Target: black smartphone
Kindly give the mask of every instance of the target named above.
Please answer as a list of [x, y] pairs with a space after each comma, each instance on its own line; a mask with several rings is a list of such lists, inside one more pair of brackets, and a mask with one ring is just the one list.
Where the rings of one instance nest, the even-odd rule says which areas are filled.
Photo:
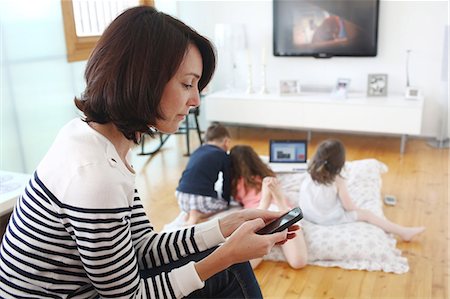
[[301, 211], [300, 207], [296, 207], [294, 208], [273, 221], [269, 223], [261, 229], [256, 232], [258, 234], [262, 235], [267, 234], [271, 234], [282, 231], [286, 229], [290, 226], [294, 224], [303, 218], [302, 209]]

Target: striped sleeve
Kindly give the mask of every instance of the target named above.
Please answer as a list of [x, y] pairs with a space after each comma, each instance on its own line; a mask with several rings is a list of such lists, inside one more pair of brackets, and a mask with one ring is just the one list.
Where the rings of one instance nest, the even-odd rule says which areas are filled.
[[136, 192], [135, 194], [134, 203], [131, 219], [131, 232], [134, 246], [136, 249], [140, 267], [146, 269], [155, 267], [175, 261], [190, 254], [197, 253], [213, 247], [224, 241], [217, 219], [212, 220], [198, 225], [171, 232], [155, 233], [147, 217], [141, 202]]
[[97, 208], [93, 209], [70, 206], [62, 203], [47, 190], [42, 182], [37, 181], [45, 194], [53, 204], [58, 206], [58, 214], [65, 228], [75, 241], [82, 265], [91, 283], [102, 298], [180, 298], [205, 285], [200, 279], [192, 263], [173, 270], [169, 273], [162, 273], [154, 278], [141, 279], [139, 270], [166, 264], [181, 257], [207, 249], [223, 241], [223, 237], [220, 231], [217, 220], [197, 227], [190, 227], [174, 233], [155, 233], [146, 215], [136, 191], [132, 207], [101, 209]]
[[[135, 195], [131, 223], [132, 240], [136, 251], [139, 265], [141, 269], [148, 269], [170, 263], [188, 255], [203, 251], [217, 245], [225, 240], [221, 232], [217, 219], [194, 226], [171, 232], [159, 233], [155, 233], [147, 217], [141, 202], [136, 192]], [[144, 286], [147, 292], [152, 296], [155, 289], [159, 289], [163, 286], [167, 288], [165, 291], [167, 298], [173, 298], [169, 295], [175, 295], [176, 298], [186, 296], [196, 289], [202, 288], [204, 284], [200, 279], [194, 267], [194, 263], [192, 262], [184, 266], [173, 270], [169, 274], [163, 273], [160, 277], [148, 278], [149, 282], [144, 282]]]
[[166, 264], [192, 253], [204, 250], [224, 241], [217, 220], [193, 227], [170, 233], [155, 233], [135, 191], [132, 207], [96, 209], [83, 208], [65, 204], [55, 197], [36, 174], [16, 206], [3, 242], [0, 247], [0, 297], [11, 298], [27, 297], [40, 298], [58, 298], [62, 297], [81, 298], [89, 297], [114, 298], [181, 298], [204, 286], [195, 269], [193, 262], [169, 272], [164, 272], [157, 276], [144, 279], [140, 276], [140, 270]]

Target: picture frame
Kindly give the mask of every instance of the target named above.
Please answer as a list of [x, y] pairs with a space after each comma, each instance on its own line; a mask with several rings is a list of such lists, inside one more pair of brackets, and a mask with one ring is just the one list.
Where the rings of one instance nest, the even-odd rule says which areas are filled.
[[335, 89], [338, 93], [343, 91], [348, 92], [349, 87], [350, 83], [351, 80], [347, 78], [338, 78], [337, 80]]
[[336, 84], [334, 91], [334, 97], [338, 99], [346, 99], [350, 84], [351, 80], [348, 78], [338, 78]]
[[300, 85], [298, 81], [296, 80], [280, 80], [279, 91], [281, 96], [282, 95], [295, 95], [300, 93]]
[[369, 74], [368, 76], [367, 91], [367, 96], [370, 97], [386, 97], [387, 95], [388, 81], [388, 75], [386, 74]]

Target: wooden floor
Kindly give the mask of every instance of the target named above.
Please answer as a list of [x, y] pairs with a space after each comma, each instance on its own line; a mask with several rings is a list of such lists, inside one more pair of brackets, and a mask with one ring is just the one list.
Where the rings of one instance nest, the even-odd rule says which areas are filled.
[[[395, 207], [383, 207], [387, 217], [396, 222], [408, 225], [423, 225], [427, 227], [426, 232], [410, 243], [399, 243], [398, 246], [410, 262], [410, 271], [402, 275], [375, 272], [359, 271], [310, 266], [300, 270], [292, 270], [285, 263], [265, 262], [255, 271], [265, 298], [449, 298], [448, 287], [449, 278], [448, 247], [450, 238], [448, 232], [449, 198], [448, 194], [449, 178], [449, 150], [431, 148], [424, 139], [408, 139], [405, 155], [399, 155], [400, 138], [343, 134], [313, 133], [311, 142], [308, 147], [309, 153], [314, 153], [317, 143], [324, 139], [332, 137], [341, 139], [347, 147], [347, 160], [375, 158], [385, 163], [389, 168], [389, 172], [383, 175], [382, 194], [394, 194], [399, 201]], [[179, 178], [187, 162], [188, 158], [183, 155], [186, 150], [184, 135], [173, 135], [158, 154], [150, 158], [146, 156], [135, 157], [134, 165], [138, 171], [137, 184], [146, 209], [155, 227], [160, 230], [164, 224], [174, 219], [179, 212], [174, 193]], [[279, 130], [256, 128], [230, 127], [234, 144], [251, 144], [259, 154], [268, 155], [268, 139], [306, 138], [306, 133], [302, 131]], [[191, 147], [195, 148], [200, 144], [193, 134], [191, 140]], [[154, 145], [152, 140], [149, 147]]]

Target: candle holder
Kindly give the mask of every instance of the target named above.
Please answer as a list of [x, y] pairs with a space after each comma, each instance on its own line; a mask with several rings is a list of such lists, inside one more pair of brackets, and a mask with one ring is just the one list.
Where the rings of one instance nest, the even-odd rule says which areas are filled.
[[263, 94], [267, 94], [269, 93], [267, 87], [266, 69], [266, 64], [263, 64], [262, 66], [261, 75], [262, 81], [262, 85], [260, 93]]
[[250, 64], [248, 64], [247, 85], [247, 88], [246, 93], [249, 94], [253, 94], [254, 92], [253, 86], [252, 73], [252, 65]]

